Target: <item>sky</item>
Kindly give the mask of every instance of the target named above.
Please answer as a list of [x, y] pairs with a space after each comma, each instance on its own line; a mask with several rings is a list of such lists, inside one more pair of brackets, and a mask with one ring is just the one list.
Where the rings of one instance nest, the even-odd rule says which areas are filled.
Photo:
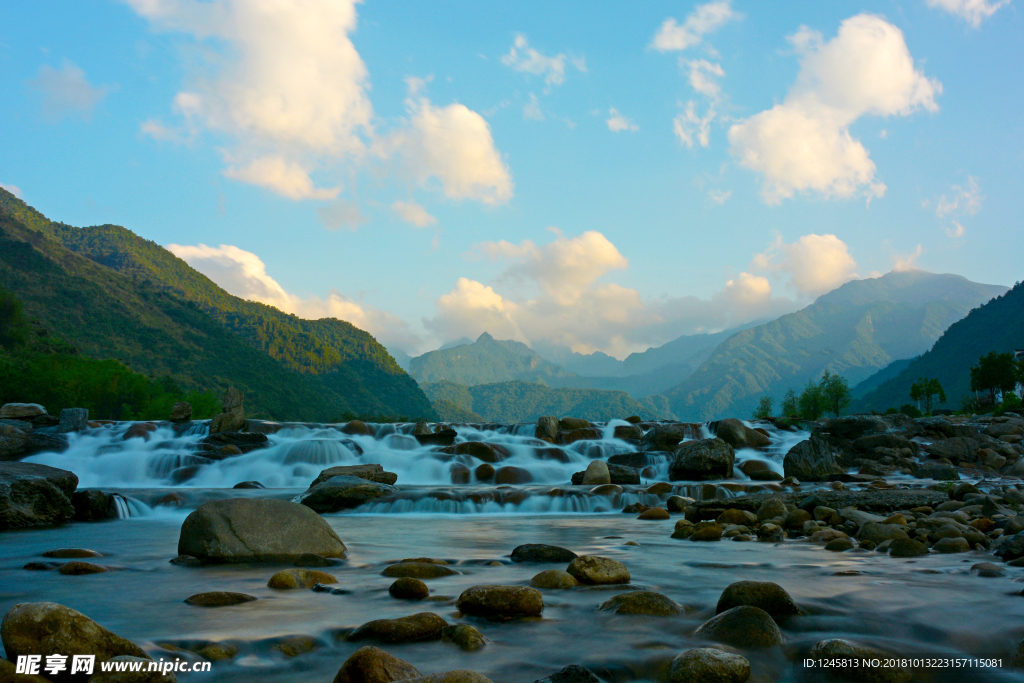
[[1024, 26], [1020, 3], [1009, 0], [866, 0], [862, 2], [516, 2], [293, 0], [27, 0], [6, 6], [0, 28], [0, 184], [52, 219], [79, 226], [117, 224], [166, 247], [230, 292], [307, 318], [338, 317], [369, 331], [389, 348], [416, 355], [454, 339], [481, 334], [621, 357], [687, 334], [712, 332], [794, 311], [847, 281], [910, 268], [961, 275], [983, 283], [1010, 285], [1021, 278], [1024, 148]]

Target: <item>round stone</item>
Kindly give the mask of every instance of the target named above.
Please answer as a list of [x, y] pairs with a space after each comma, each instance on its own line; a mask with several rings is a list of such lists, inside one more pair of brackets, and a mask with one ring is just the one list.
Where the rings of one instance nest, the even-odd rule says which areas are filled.
[[575, 558], [565, 570], [581, 583], [595, 585], [628, 583], [631, 579], [628, 569], [621, 563], [615, 560], [599, 556], [588, 555]]

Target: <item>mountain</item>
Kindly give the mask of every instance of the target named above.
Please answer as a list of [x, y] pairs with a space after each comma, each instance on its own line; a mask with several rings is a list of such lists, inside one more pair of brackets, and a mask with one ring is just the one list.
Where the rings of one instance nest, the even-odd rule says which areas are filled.
[[429, 352], [411, 359], [409, 367], [411, 375], [421, 384], [446, 380], [466, 385], [483, 384], [515, 380], [536, 381], [570, 374], [564, 368], [546, 360], [523, 343], [509, 340], [498, 341], [485, 331], [475, 342]]
[[911, 361], [900, 373], [853, 402], [850, 408], [860, 411], [876, 410], [880, 412], [890, 407], [896, 407], [910, 402], [910, 386], [920, 378], [938, 378], [949, 400], [943, 407], [958, 409], [962, 397], [970, 393], [970, 367], [976, 364], [981, 356], [993, 351], [1010, 352], [1024, 347], [1024, 284], [1018, 283], [1006, 293], [973, 310], [963, 319], [951, 325], [927, 352]]
[[345, 413], [387, 416], [433, 416], [433, 411], [424, 394], [372, 336], [346, 322], [333, 319], [303, 320], [265, 305], [233, 297], [165, 249], [117, 225], [77, 228], [50, 220], [9, 193], [0, 188], [0, 283], [23, 301], [26, 313], [90, 357], [120, 359], [133, 369], [154, 376], [168, 376], [186, 389], [218, 389], [236, 385], [245, 393], [248, 415], [285, 420], [338, 421]]
[[914, 359], [908, 358], [894, 361], [866, 379], [851, 388], [851, 396], [855, 399], [860, 398], [873, 391], [879, 386], [885, 382], [899, 375]]
[[618, 376], [621, 372], [623, 362], [609, 355], [599, 351], [589, 354], [576, 353], [570, 348], [542, 340], [533, 342], [533, 349], [544, 359], [562, 366], [567, 372], [583, 377]]
[[605, 391], [589, 389], [555, 389], [536, 383], [516, 381], [468, 386], [448, 381], [423, 384], [424, 391], [436, 406], [439, 402], [447, 401], [464, 410], [481, 415], [488, 421], [505, 422], [531, 422], [543, 415], [568, 416], [600, 421], [637, 415], [647, 419], [661, 419], [668, 417], [653, 405], [637, 401], [621, 391]]
[[890, 273], [879, 278], [852, 281], [821, 297], [805, 309], [736, 334], [720, 344], [698, 370], [681, 383], [664, 393], [674, 414], [681, 420], [706, 420], [733, 416], [746, 417], [752, 412], [760, 397], [767, 394], [779, 400], [788, 388], [798, 389], [828, 369], [845, 377], [853, 387], [896, 359], [913, 357], [926, 351], [950, 325], [967, 314], [971, 309], [1006, 291], [1006, 287], [973, 283], [960, 276], [911, 271]]

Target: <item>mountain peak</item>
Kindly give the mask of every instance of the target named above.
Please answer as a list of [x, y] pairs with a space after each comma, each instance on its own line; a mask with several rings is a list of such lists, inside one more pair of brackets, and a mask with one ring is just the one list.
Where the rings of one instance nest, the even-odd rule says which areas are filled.
[[480, 335], [476, 341], [476, 343], [484, 342], [489, 341], [494, 341], [494, 339], [489, 333], [485, 331]]

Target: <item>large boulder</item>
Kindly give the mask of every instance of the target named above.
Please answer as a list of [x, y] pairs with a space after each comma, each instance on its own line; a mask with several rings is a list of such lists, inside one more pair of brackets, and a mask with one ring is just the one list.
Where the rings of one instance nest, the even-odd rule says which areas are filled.
[[435, 640], [441, 640], [443, 630], [449, 625], [443, 618], [432, 612], [424, 612], [394, 619], [379, 619], [364, 624], [348, 635], [348, 641], [355, 641], [367, 639], [390, 643], [400, 643]]
[[23, 456], [33, 428], [29, 423], [18, 420], [3, 420], [0, 424], [0, 461], [17, 460]]
[[207, 562], [269, 562], [294, 561], [305, 552], [327, 557], [340, 558], [345, 556], [346, 548], [327, 522], [307, 506], [283, 500], [266, 499], [234, 498], [206, 503], [188, 515], [182, 526], [178, 546], [178, 554], [192, 556]]
[[722, 593], [716, 607], [716, 614], [720, 614], [734, 608], [742, 605], [757, 607], [765, 611], [773, 618], [777, 620], [801, 614], [800, 610], [786, 590], [774, 582], [740, 581], [729, 585]]
[[679, 445], [675, 452], [669, 471], [669, 479], [674, 480], [698, 480], [732, 478], [735, 457], [733, 448], [720, 438], [713, 438], [685, 442]]
[[745, 657], [716, 648], [709, 647], [692, 649], [680, 654], [672, 661], [669, 676], [670, 683], [744, 683], [750, 678], [750, 663]]
[[578, 557], [572, 560], [566, 570], [571, 575], [581, 583], [594, 585], [615, 584], [622, 584], [629, 583], [631, 579], [628, 569], [621, 563], [612, 559], [599, 556], [586, 555]]
[[935, 459], [947, 458], [954, 464], [959, 464], [963, 462], [972, 462], [977, 460], [977, 454], [982, 444], [978, 440], [965, 437], [955, 437], [937, 441], [923, 446], [924, 450]]
[[209, 428], [211, 434], [223, 432], [238, 432], [244, 430], [246, 426], [243, 407], [243, 395], [239, 390], [230, 386], [225, 392], [222, 402], [223, 412], [211, 419]]
[[598, 460], [590, 462], [587, 472], [593, 467], [607, 471], [608, 480], [587, 480], [586, 472], [577, 472], [572, 475], [572, 481], [573, 485], [588, 484], [598, 484], [609, 483], [619, 485], [641, 485], [640, 472], [635, 467]]
[[61, 434], [84, 431], [88, 429], [89, 413], [88, 409], [84, 408], [66, 408], [61, 411], [60, 420], [57, 431]]
[[469, 455], [490, 464], [495, 464], [506, 459], [511, 456], [511, 451], [506, 447], [500, 444], [496, 444], [474, 441], [469, 441], [451, 445], [441, 449], [441, 452], [457, 455]]
[[548, 415], [539, 417], [535, 433], [536, 438], [540, 439], [553, 441], [557, 438], [559, 429], [559, 422], [556, 417]]
[[336, 476], [343, 476], [356, 477], [383, 484], [394, 485], [397, 480], [397, 474], [385, 471], [381, 464], [359, 464], [361, 465], [338, 466], [332, 467], [322, 470], [318, 476], [310, 485], [310, 489]]
[[694, 635], [743, 649], [750, 649], [770, 647], [781, 644], [784, 640], [781, 632], [776, 623], [765, 610], [752, 606], [738, 606], [721, 613], [707, 621], [695, 631]]
[[0, 407], [0, 419], [7, 419], [30, 420], [39, 416], [46, 415], [47, 411], [42, 405], [31, 403], [8, 403]]
[[709, 428], [714, 432], [717, 438], [721, 439], [734, 448], [763, 448], [769, 446], [771, 442], [767, 436], [748, 427], [740, 420], [733, 418], [729, 418], [709, 424]]
[[785, 456], [783, 464], [785, 476], [791, 476], [801, 481], [823, 481], [831, 480], [834, 475], [841, 475], [845, 473], [842, 467], [838, 465], [836, 459], [841, 454], [828, 441], [817, 434], [812, 434], [810, 438], [793, 446]]
[[457, 601], [457, 608], [465, 614], [493, 619], [509, 619], [523, 617], [539, 617], [544, 609], [542, 594], [534, 588], [522, 586], [492, 585], [479, 585], [470, 588], [462, 592]]
[[315, 485], [301, 495], [298, 501], [317, 512], [323, 513], [355, 508], [367, 502], [395, 492], [395, 487], [379, 483], [358, 477], [348, 476], [334, 476]]
[[621, 593], [602, 603], [599, 609], [603, 611], [609, 611], [623, 615], [664, 616], [674, 616], [683, 612], [683, 608], [677, 603], [666, 596], [652, 591], [632, 591]]
[[137, 645], [113, 633], [78, 611], [52, 602], [18, 603], [8, 611], [0, 624], [0, 633], [7, 658], [13, 661], [24, 655], [42, 655], [44, 659], [50, 655], [95, 655], [97, 662], [103, 662], [117, 656], [125, 655], [149, 659], [148, 655]]
[[372, 646], [366, 646], [357, 650], [345, 661], [335, 676], [333, 683], [387, 683], [421, 676], [421, 672], [412, 665], [391, 655], [383, 650]]
[[673, 451], [685, 439], [692, 436], [698, 430], [700, 426], [681, 423], [673, 424], [658, 424], [644, 435], [639, 446], [639, 451]]
[[577, 554], [565, 548], [543, 544], [525, 544], [516, 547], [511, 554], [511, 561], [518, 563], [562, 563], [571, 561], [576, 558]]
[[71, 472], [35, 463], [13, 462], [0, 462], [0, 530], [59, 524], [69, 521], [75, 516], [75, 510], [71, 500], [78, 483], [78, 477]]

